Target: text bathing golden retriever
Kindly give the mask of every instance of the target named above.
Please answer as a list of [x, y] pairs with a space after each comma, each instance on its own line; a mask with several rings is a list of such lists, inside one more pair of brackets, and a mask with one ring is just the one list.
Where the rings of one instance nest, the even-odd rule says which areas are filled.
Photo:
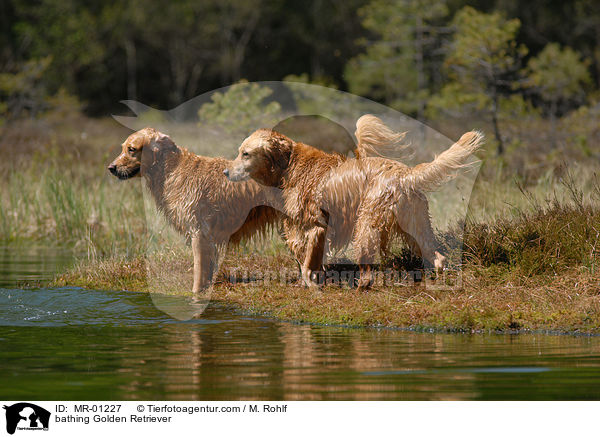
[[[359, 289], [367, 289], [373, 281], [370, 267], [378, 253], [385, 253], [393, 235], [401, 235], [412, 250], [430, 262], [438, 272], [444, 268], [445, 258], [440, 252], [431, 225], [427, 199], [424, 193], [435, 189], [455, 175], [457, 170], [464, 166], [465, 161], [481, 144], [483, 137], [479, 132], [468, 132], [456, 143], [429, 163], [420, 164], [411, 168], [399, 162], [379, 157], [366, 157], [362, 152], [359, 159], [347, 159], [338, 155], [328, 154], [268, 129], [260, 129], [249, 136], [240, 146], [238, 156], [225, 173], [231, 181], [242, 181], [251, 178], [265, 186], [281, 188], [283, 196], [284, 210], [287, 217], [285, 229], [289, 247], [301, 261], [302, 279], [307, 286], [315, 283], [315, 273], [322, 271], [323, 257], [327, 244], [332, 248], [340, 248], [352, 242], [360, 269]], [[365, 115], [357, 123], [356, 136], [360, 144], [372, 144], [371, 150], [377, 151], [378, 146], [398, 140], [400, 134], [395, 134], [377, 117]]]
[[197, 293], [210, 284], [217, 267], [218, 247], [229, 242], [235, 244], [278, 223], [282, 215], [271, 203], [272, 198], [267, 194], [266, 189], [253, 181], [238, 184], [230, 183], [222, 173], [231, 162], [222, 158], [212, 158], [199, 156], [179, 147], [167, 136], [151, 128], [145, 128], [130, 135], [122, 145], [121, 154], [108, 166], [108, 170], [120, 179], [127, 179], [138, 176], [143, 177], [158, 208], [176, 230], [191, 239], [194, 261], [193, 292]]

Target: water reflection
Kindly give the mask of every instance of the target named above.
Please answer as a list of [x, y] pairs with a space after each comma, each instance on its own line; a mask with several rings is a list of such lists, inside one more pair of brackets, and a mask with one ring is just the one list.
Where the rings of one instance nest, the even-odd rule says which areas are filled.
[[22, 247], [0, 246], [0, 287], [13, 287], [25, 282], [25, 283], [50, 281], [57, 272], [62, 271], [74, 263], [74, 256], [72, 251], [67, 249], [29, 246], [30, 247]]
[[[70, 288], [55, 290], [0, 290], [0, 397], [36, 399], [163, 399], [186, 400], [274, 399], [295, 400], [386, 400], [553, 399], [598, 399], [600, 391], [600, 338], [540, 335], [471, 335], [431, 334], [386, 330], [299, 325], [239, 316], [225, 308], [212, 306], [203, 314], [203, 319], [186, 322], [175, 321], [156, 309], [146, 294], [88, 291]], [[29, 317], [34, 307], [40, 309], [35, 318]]]

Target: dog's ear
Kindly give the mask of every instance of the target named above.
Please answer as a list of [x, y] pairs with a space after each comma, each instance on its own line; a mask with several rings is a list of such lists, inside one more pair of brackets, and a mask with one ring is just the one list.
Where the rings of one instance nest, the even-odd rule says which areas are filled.
[[155, 137], [151, 145], [153, 152], [165, 152], [174, 150], [176, 148], [175, 144], [169, 136], [158, 132]]
[[158, 161], [160, 157], [165, 155], [166, 153], [175, 151], [177, 147], [170, 137], [166, 135], [159, 132], [156, 132], [150, 139], [147, 150], [146, 156], [152, 156], [152, 164], [150, 165], [155, 165]]
[[274, 132], [269, 139], [269, 146], [265, 148], [265, 153], [270, 162], [272, 168], [277, 171], [281, 171], [287, 168], [289, 163], [293, 146], [292, 140], [280, 134]]

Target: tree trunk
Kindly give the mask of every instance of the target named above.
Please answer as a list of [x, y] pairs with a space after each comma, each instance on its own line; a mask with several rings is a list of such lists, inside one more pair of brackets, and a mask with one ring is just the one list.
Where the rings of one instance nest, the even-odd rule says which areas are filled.
[[[422, 91], [425, 87], [424, 78], [425, 73], [424, 72], [423, 31], [422, 17], [418, 16], [416, 18], [416, 35], [414, 43], [417, 72], [417, 86], [418, 92]], [[424, 107], [424, 100], [420, 98], [418, 99], [417, 118], [419, 121], [423, 121]]]
[[495, 91], [492, 98], [492, 120], [494, 131], [495, 136], [498, 143], [497, 154], [501, 156], [504, 152], [504, 145], [500, 134], [498, 120], [498, 97]]
[[551, 105], [550, 112], [551, 136], [550, 140], [551, 142], [551, 146], [553, 149], [556, 148], [556, 122], [557, 104], [556, 100], [552, 100]]
[[415, 45], [415, 53], [417, 72], [417, 90], [418, 96], [417, 119], [420, 123], [419, 130], [420, 142], [423, 143], [425, 135], [425, 127], [423, 123], [424, 119], [425, 101], [421, 96], [421, 92], [425, 87], [424, 55], [424, 43], [423, 41], [424, 37], [422, 17], [417, 15], [416, 19], [415, 36], [414, 47]]
[[125, 47], [126, 55], [127, 81], [127, 95], [129, 100], [136, 100], [137, 94], [136, 71], [136, 47], [134, 42], [130, 38], [126, 38], [124, 43]]

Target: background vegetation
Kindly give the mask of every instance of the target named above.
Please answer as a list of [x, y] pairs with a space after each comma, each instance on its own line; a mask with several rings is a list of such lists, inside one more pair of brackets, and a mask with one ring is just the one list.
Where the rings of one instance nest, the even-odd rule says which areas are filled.
[[[541, 197], [555, 189], [566, 168], [571, 168], [584, 195], [589, 194], [600, 155], [600, 15], [593, 0], [551, 2], [535, 0], [524, 6], [519, 1], [407, 0], [315, 0], [300, 3], [286, 0], [218, 1], [179, 0], [167, 3], [157, 0], [122, 2], [106, 0], [91, 3], [78, 0], [0, 0], [0, 144], [5, 155], [2, 198], [4, 207], [0, 216], [0, 239], [9, 240], [26, 236], [48, 234], [48, 229], [66, 230], [77, 222], [83, 231], [69, 234], [70, 239], [80, 239], [89, 223], [114, 223], [100, 205], [69, 219], [58, 216], [63, 206], [75, 211], [75, 194], [67, 192], [97, 181], [111, 153], [127, 132], [102, 117], [124, 110], [118, 102], [130, 98], [161, 109], [170, 109], [203, 92], [244, 80], [284, 80], [321, 84], [365, 96], [405, 112], [454, 139], [467, 129], [481, 128], [488, 138], [481, 177], [475, 189], [474, 217], [486, 219], [505, 212], [508, 204], [518, 207], [527, 204], [514, 181]], [[269, 101], [270, 90], [241, 87], [217, 95], [190, 117], [218, 125], [233, 117], [239, 120], [240, 131], [252, 125], [252, 111], [259, 107], [277, 117], [279, 104]], [[40, 215], [28, 210], [59, 193], [70, 199]], [[22, 195], [17, 191], [28, 173], [51, 182]], [[53, 176], [74, 177], [77, 183], [53, 186]], [[90, 204], [93, 191], [86, 190], [77, 206]], [[76, 169], [83, 160], [90, 164], [87, 169]], [[20, 226], [9, 225], [18, 214]]]
[[[294, 298], [302, 290], [273, 287], [271, 299], [260, 286], [239, 289], [222, 278], [221, 291], [229, 302], [288, 318], [323, 322], [512, 329], [517, 327], [597, 330], [600, 325], [599, 283], [600, 195], [596, 173], [600, 159], [600, 12], [594, 0], [551, 2], [544, 0], [312, 0], [300, 3], [289, 0], [185, 0], [165, 1], [0, 0], [0, 244], [66, 245], [90, 259], [57, 281], [99, 287], [145, 289], [143, 253], [150, 238], [139, 182], [118, 183], [104, 170], [130, 132], [107, 116], [122, 111], [121, 99], [136, 100], [159, 109], [170, 109], [199, 94], [237, 82], [283, 80], [324, 85], [364, 96], [404, 112], [453, 139], [470, 128], [482, 129], [489, 141], [479, 156], [483, 164], [471, 198], [464, 236], [465, 290], [461, 293], [429, 293], [419, 289], [386, 289], [369, 297], [377, 311], [365, 311], [362, 297], [332, 288], [329, 295]], [[214, 95], [190, 120], [220, 126], [236, 118], [241, 132], [254, 127], [253, 116], [258, 107], [276, 122], [281, 108], [267, 88], [242, 85]], [[256, 246], [240, 248], [244, 261], [265, 269], [276, 259], [294, 265], [277, 236], [263, 246], [262, 258], [250, 257]], [[340, 311], [322, 315], [316, 309], [334, 294]], [[442, 242], [464, 237], [450, 228], [439, 234]], [[297, 99], [308, 112], [324, 103]], [[241, 259], [234, 256], [225, 262], [235, 266]], [[189, 274], [189, 264], [177, 267]]]

